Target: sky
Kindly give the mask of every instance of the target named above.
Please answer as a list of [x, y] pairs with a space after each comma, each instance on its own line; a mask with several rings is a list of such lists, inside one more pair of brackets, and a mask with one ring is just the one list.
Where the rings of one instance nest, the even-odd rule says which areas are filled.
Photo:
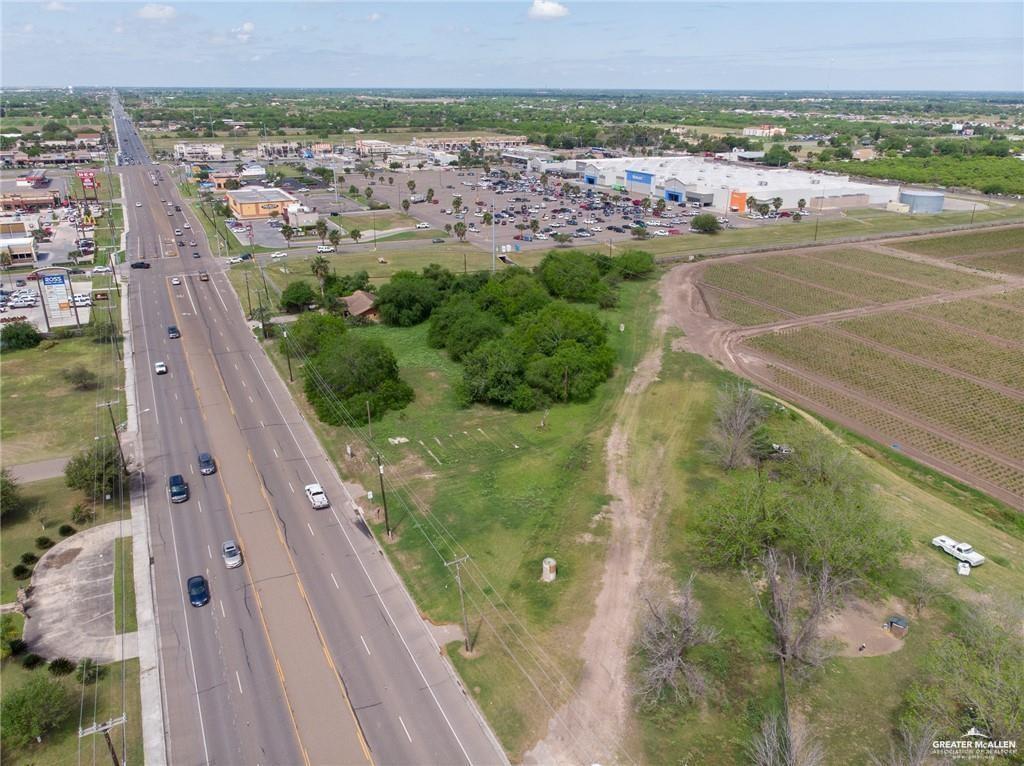
[[631, 0], [536, 0], [452, 2], [194, 2], [144, 3], [4, 0], [0, 8], [0, 84], [5, 87], [86, 85], [140, 87], [496, 88], [726, 90], [923, 90], [1024, 91], [1024, 3], [1018, 2], [792, 2], [635, 2]]

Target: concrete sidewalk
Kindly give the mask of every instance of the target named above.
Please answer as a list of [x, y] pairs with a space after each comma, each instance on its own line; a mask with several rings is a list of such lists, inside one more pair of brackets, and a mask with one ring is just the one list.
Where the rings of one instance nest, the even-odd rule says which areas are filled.
[[70, 459], [69, 457], [59, 457], [30, 463], [8, 466], [13, 478], [20, 483], [28, 483], [63, 476], [65, 468]]

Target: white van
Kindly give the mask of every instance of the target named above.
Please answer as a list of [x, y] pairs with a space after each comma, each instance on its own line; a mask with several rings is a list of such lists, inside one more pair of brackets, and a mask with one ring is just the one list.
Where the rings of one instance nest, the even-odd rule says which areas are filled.
[[316, 253], [332, 253], [336, 251], [335, 247], [330, 245], [319, 245], [316, 249]]

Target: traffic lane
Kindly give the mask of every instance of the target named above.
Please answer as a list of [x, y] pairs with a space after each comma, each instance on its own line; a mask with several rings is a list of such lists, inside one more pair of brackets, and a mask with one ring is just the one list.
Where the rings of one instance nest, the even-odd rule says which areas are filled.
[[[292, 712], [298, 738], [310, 763], [360, 763], [368, 760], [332, 659], [322, 643], [319, 631], [287, 549], [289, 535], [301, 534], [276, 516], [272, 499], [265, 491], [259, 473], [250, 456], [230, 402], [226, 398], [222, 381], [214, 363], [212, 350], [207, 349], [189, 357], [189, 363], [198, 397], [208, 419], [212, 448], [224, 473], [226, 498], [238, 541], [247, 557], [247, 567], [254, 586], [252, 593], [280, 671], [279, 677]], [[197, 333], [203, 333], [201, 316], [184, 316], [179, 312], [179, 325]], [[230, 357], [232, 352], [224, 351], [218, 357]]]

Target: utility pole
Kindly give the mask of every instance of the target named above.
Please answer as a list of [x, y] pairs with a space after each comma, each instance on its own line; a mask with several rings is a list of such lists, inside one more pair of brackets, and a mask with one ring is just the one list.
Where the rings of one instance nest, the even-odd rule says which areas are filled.
[[384, 472], [382, 460], [380, 453], [378, 451], [377, 458], [379, 473], [381, 496], [384, 513], [385, 526], [388, 539], [391, 540], [392, 536], [386, 499], [384, 480]]
[[[120, 348], [118, 344], [116, 329], [112, 315], [112, 312], [108, 302], [107, 306], [108, 318], [110, 324], [112, 337], [111, 341], [114, 346], [119, 361], [123, 361], [123, 359]], [[76, 309], [76, 317], [77, 315], [77, 307]]]
[[367, 414], [368, 430], [368, 434], [370, 439], [372, 439], [372, 430], [371, 413], [369, 400], [367, 398], [366, 405]]
[[244, 271], [245, 284], [246, 288], [246, 292], [248, 308], [248, 314], [251, 319], [252, 314], [251, 295], [249, 287], [248, 271]]
[[291, 362], [290, 355], [287, 338], [288, 338], [288, 334], [286, 330], [283, 333], [284, 341], [285, 341], [283, 345], [285, 350], [287, 362], [289, 377], [289, 382], [293, 382], [293, 378]]
[[125, 475], [128, 475], [128, 469], [116, 422], [112, 412], [112, 402], [107, 402], [102, 405], [98, 405], [107, 407], [113, 430], [115, 439], [117, 443], [121, 460], [122, 470]]
[[461, 610], [462, 611], [464, 635], [464, 645], [467, 652], [472, 652], [472, 645], [468, 622], [468, 617], [465, 605], [464, 592], [461, 579], [460, 565], [470, 558], [466, 555], [449, 562], [445, 562], [446, 567], [455, 566], [455, 579], [459, 590]]
[[257, 293], [259, 300], [259, 308], [261, 328], [261, 334], [264, 341], [267, 337], [265, 313], [262, 301], [262, 294]]
[[104, 723], [94, 724], [88, 727], [79, 729], [79, 738], [84, 738], [99, 733], [103, 733], [111, 757], [113, 766], [120, 766], [120, 762], [110, 736], [109, 732], [113, 727], [126, 724], [126, 716], [122, 714], [119, 718], [111, 719]]

